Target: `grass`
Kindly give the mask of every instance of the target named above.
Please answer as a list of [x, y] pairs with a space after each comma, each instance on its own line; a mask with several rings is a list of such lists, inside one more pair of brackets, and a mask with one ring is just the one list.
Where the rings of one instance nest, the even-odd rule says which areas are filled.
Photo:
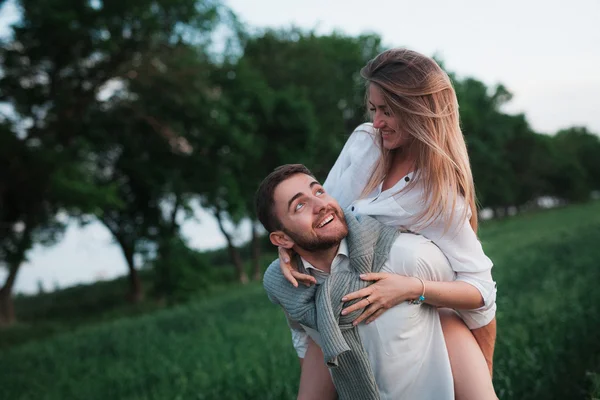
[[[245, 286], [233, 285], [176, 308], [159, 310], [146, 315], [123, 317], [0, 350], [0, 398], [39, 399], [84, 398], [89, 399], [295, 399], [299, 369], [284, 317], [278, 308], [269, 303], [260, 285], [255, 283]], [[495, 263], [494, 275], [498, 283], [498, 338], [495, 361], [494, 382], [500, 399], [590, 399], [599, 397], [600, 379], [598, 373], [600, 346], [597, 336], [600, 325], [600, 292], [596, 288], [600, 278], [600, 203], [596, 202], [484, 223], [480, 232], [485, 249]]]

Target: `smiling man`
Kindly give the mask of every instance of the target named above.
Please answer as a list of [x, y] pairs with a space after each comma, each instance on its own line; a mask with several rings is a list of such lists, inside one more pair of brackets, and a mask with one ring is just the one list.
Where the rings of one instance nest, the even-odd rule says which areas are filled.
[[[294, 250], [298, 269], [317, 278], [317, 285], [293, 287], [283, 276], [276, 260], [265, 273], [264, 284], [270, 300], [283, 308], [290, 324], [294, 346], [301, 360], [306, 356], [311, 339], [321, 347], [340, 399], [454, 399], [453, 380], [437, 308], [418, 302], [403, 302], [389, 309], [370, 324], [352, 325], [363, 309], [343, 315], [342, 309], [355, 303], [342, 301], [342, 297], [368, 285], [359, 274], [386, 272], [428, 281], [452, 281], [454, 274], [445, 256], [432, 242], [421, 236], [410, 233], [402, 233], [367, 216], [356, 216], [349, 212], [345, 215], [335, 200], [329, 196], [307, 168], [300, 164], [280, 166], [264, 180], [257, 191], [256, 204], [257, 214], [274, 245]], [[303, 363], [299, 398], [324, 398], [311, 393], [311, 386], [322, 388], [325, 375], [329, 381], [322, 358], [318, 363]], [[414, 300], [422, 294], [415, 292]]]

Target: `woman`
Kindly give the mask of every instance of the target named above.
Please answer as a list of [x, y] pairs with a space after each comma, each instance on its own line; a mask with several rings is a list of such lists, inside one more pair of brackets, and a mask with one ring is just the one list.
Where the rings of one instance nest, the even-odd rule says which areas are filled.
[[[386, 224], [411, 230], [430, 239], [444, 252], [456, 274], [454, 282], [430, 282], [393, 274], [369, 274], [363, 279], [376, 282], [365, 289], [347, 295], [345, 300], [363, 299], [344, 311], [366, 308], [355, 324], [362, 322], [370, 323], [389, 308], [412, 299], [408, 294], [414, 292], [417, 284], [424, 294], [421, 299], [429, 305], [457, 309], [464, 322], [451, 310], [442, 310], [441, 319], [455, 382], [456, 397], [460, 399], [495, 398], [491, 381], [492, 354], [495, 337], [495, 286], [491, 274], [492, 263], [485, 255], [477, 238], [477, 215], [474, 186], [465, 143], [459, 124], [458, 105], [455, 92], [447, 75], [432, 59], [407, 49], [392, 49], [380, 54], [360, 71], [367, 84], [367, 102], [373, 123], [360, 125], [350, 137], [323, 186], [345, 209], [350, 206], [354, 213], [370, 215]], [[289, 254], [279, 249], [283, 274], [296, 286], [296, 278], [306, 284], [317, 283], [312, 276], [300, 274], [289, 265]], [[322, 369], [318, 374], [325, 379], [330, 378], [324, 366], [314, 365]], [[311, 348], [309, 355], [316, 360], [315, 349]], [[312, 378], [317, 374], [313, 369]]]

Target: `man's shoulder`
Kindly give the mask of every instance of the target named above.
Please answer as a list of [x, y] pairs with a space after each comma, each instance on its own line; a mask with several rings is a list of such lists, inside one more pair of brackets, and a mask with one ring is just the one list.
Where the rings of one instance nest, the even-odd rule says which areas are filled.
[[278, 303], [276, 294], [278, 289], [282, 284], [286, 280], [281, 271], [279, 259], [276, 259], [269, 265], [265, 272], [263, 276], [263, 286], [266, 291], [269, 298], [272, 302], [276, 304]]
[[389, 259], [390, 263], [389, 267], [395, 272], [403, 274], [411, 275], [416, 271], [415, 268], [424, 268], [429, 271], [451, 271], [450, 265], [446, 257], [436, 244], [422, 235], [411, 233], [401, 233], [395, 240], [390, 251]]
[[426, 248], [437, 247], [433, 242], [424, 236], [420, 234], [412, 232], [401, 232], [394, 241], [393, 246], [397, 248], [404, 249], [409, 249]]
[[[278, 299], [282, 294], [285, 294], [286, 290], [290, 290], [293, 286], [286, 279], [282, 272], [279, 259], [276, 259], [268, 266], [263, 276], [263, 286], [272, 302], [276, 304], [280, 303]], [[297, 270], [303, 273], [307, 273], [301, 261], [299, 256], [292, 257], [292, 261], [295, 265]]]

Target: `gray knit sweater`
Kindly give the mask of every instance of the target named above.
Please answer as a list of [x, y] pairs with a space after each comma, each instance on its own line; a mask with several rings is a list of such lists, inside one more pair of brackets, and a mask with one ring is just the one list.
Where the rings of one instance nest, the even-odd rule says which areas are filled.
[[[355, 302], [342, 303], [341, 298], [348, 293], [364, 288], [369, 284], [359, 278], [360, 274], [380, 271], [389, 254], [390, 249], [399, 231], [394, 228], [386, 226], [369, 216], [355, 216], [350, 212], [345, 212], [349, 231], [347, 239], [349, 251], [350, 271], [333, 272], [322, 284], [306, 287], [300, 284], [296, 289], [287, 281], [281, 272], [278, 259], [269, 266], [264, 277], [264, 286], [271, 301], [282, 306], [293, 320], [318, 331], [321, 337], [321, 345], [327, 365], [329, 366], [336, 389], [341, 400], [362, 400], [379, 399], [379, 394], [372, 370], [357, 329], [351, 323], [362, 313], [362, 309], [343, 316], [341, 310]], [[304, 270], [300, 261], [297, 268]]]

